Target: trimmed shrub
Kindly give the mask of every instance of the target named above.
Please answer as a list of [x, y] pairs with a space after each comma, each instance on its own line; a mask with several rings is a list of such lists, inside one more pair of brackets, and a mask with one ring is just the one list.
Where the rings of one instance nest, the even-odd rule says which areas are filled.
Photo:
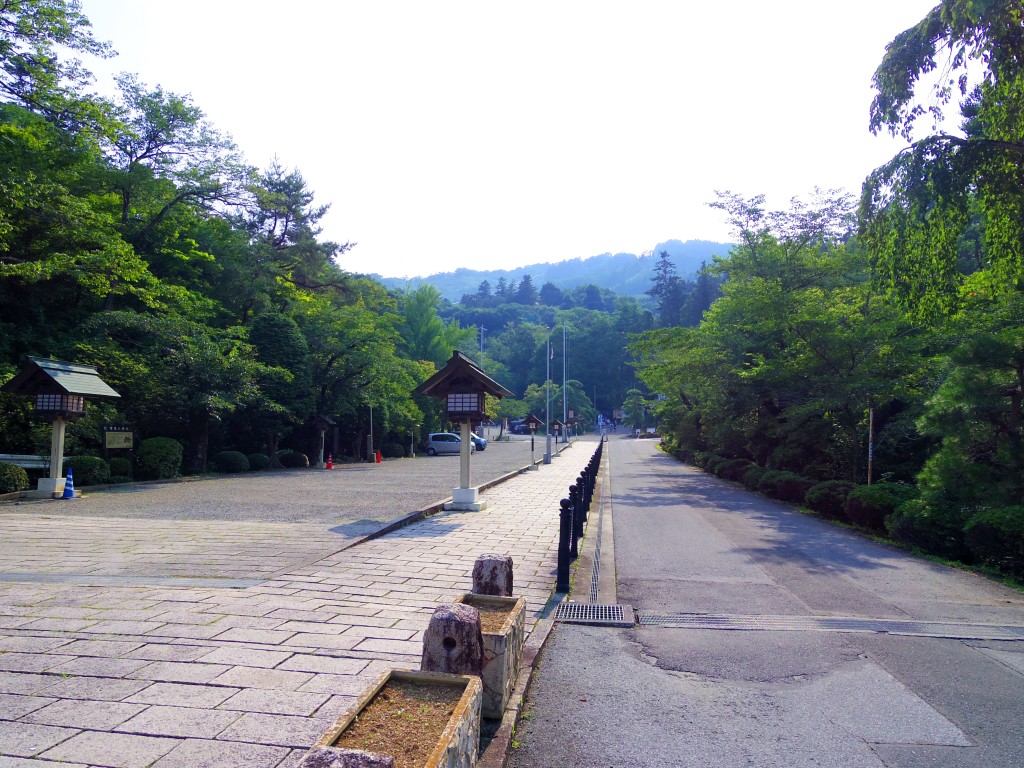
[[143, 478], [150, 479], [164, 479], [178, 476], [181, 470], [183, 451], [181, 444], [171, 438], [163, 437], [155, 437], [144, 440], [140, 443], [137, 460], [138, 464], [138, 475]]
[[741, 479], [742, 484], [749, 489], [754, 490], [758, 489], [761, 479], [767, 470], [755, 464], [749, 468], [743, 475]]
[[267, 455], [260, 453], [251, 453], [246, 456], [249, 463], [249, 466], [252, 471], [261, 471], [269, 469], [271, 465], [271, 459]]
[[132, 463], [128, 458], [120, 457], [112, 457], [108, 463], [111, 476], [110, 481], [114, 482], [114, 477], [130, 477], [132, 473]]
[[931, 553], [957, 560], [967, 560], [971, 557], [963, 538], [963, 529], [969, 515], [965, 511], [947, 507], [939, 507], [930, 505], [922, 499], [914, 499], [899, 506], [892, 514], [885, 518], [886, 529], [891, 537], [900, 542]]
[[399, 443], [390, 442], [382, 444], [381, 451], [382, 458], [404, 458], [406, 454], [404, 446]]
[[907, 484], [882, 482], [872, 485], [859, 485], [850, 490], [844, 509], [846, 515], [850, 522], [863, 527], [880, 531], [885, 530], [885, 519], [903, 504], [915, 498], [917, 494], [916, 488]]
[[842, 520], [846, 520], [845, 505], [850, 492], [855, 486], [853, 482], [832, 480], [819, 483], [811, 487], [805, 495], [805, 502], [808, 507], [828, 518]]
[[707, 471], [717, 475], [717, 468], [729, 460], [719, 455], [708, 453], [710, 454], [705, 454], [704, 467]]
[[763, 493], [779, 500], [795, 503], [800, 503], [804, 501], [806, 492], [814, 485], [813, 481], [793, 472], [776, 470], [768, 470], [762, 475], [758, 484], [758, 490]]
[[123, 475], [111, 475], [108, 482], [112, 484], [119, 484], [130, 483], [134, 480], [132, 477]]
[[309, 467], [309, 461], [307, 456], [300, 452], [292, 450], [278, 451], [278, 458], [282, 466], [286, 468], [304, 468]]
[[964, 538], [967, 548], [975, 555], [979, 562], [996, 567], [1017, 577], [1024, 577], [1024, 506], [1012, 506], [981, 511], [973, 516], [964, 527]]
[[250, 471], [250, 464], [248, 458], [242, 452], [230, 451], [222, 451], [214, 455], [212, 461], [215, 470], [222, 473], [238, 473]]
[[694, 451], [684, 448], [676, 448], [671, 451], [673, 457], [679, 461], [690, 464], [695, 463]]
[[0, 494], [18, 492], [28, 489], [29, 485], [28, 473], [21, 467], [13, 464], [0, 462]]
[[745, 459], [732, 459], [719, 464], [717, 468], [716, 474], [724, 479], [735, 481], [740, 481], [748, 470], [752, 467], [757, 465], [750, 461]]
[[85, 456], [69, 459], [65, 465], [73, 470], [73, 481], [76, 487], [103, 484], [109, 481], [110, 469], [107, 463], [100, 457]]

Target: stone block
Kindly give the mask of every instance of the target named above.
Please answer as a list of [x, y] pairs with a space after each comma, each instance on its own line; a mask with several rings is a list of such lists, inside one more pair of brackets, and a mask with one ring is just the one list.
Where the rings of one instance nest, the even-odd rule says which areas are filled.
[[479, 610], [465, 603], [440, 604], [434, 611], [427, 629], [424, 634], [421, 671], [451, 674], [481, 676], [484, 656]]
[[473, 583], [472, 592], [477, 594], [507, 597], [511, 597], [513, 592], [513, 561], [510, 556], [488, 553], [477, 558], [474, 564], [472, 576]]

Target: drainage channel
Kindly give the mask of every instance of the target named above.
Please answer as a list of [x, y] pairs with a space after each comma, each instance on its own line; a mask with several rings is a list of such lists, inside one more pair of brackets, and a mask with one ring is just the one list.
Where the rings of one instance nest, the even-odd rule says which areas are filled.
[[630, 606], [618, 604], [611, 605], [589, 604], [567, 602], [560, 605], [554, 615], [557, 622], [629, 628], [634, 626], [678, 629], [743, 631], [802, 631], [888, 634], [892, 635], [967, 640], [1024, 641], [1024, 626], [963, 624], [957, 623], [842, 617], [734, 615], [720, 614], [659, 614], [643, 611], [634, 611]]
[[959, 623], [844, 617], [733, 615], [721, 614], [658, 614], [638, 610], [636, 617], [638, 625], [667, 628], [744, 631], [790, 631], [853, 632], [970, 640], [999, 640], [1024, 641], [1024, 626], [963, 624]]

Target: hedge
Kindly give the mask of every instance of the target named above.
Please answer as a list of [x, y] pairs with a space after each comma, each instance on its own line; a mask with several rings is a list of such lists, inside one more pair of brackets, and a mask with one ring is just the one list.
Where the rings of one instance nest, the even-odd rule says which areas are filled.
[[984, 510], [974, 515], [964, 527], [964, 539], [967, 547], [979, 562], [999, 568], [1017, 577], [1024, 577], [1024, 506], [1007, 507]]
[[278, 451], [278, 459], [282, 466], [286, 468], [305, 468], [309, 466], [309, 461], [307, 456], [300, 452], [292, 450]]
[[18, 492], [28, 489], [29, 485], [28, 473], [21, 467], [13, 464], [0, 462], [0, 494]]
[[382, 458], [404, 458], [406, 454], [403, 444], [392, 442], [382, 444], [381, 451]]
[[853, 523], [874, 530], [885, 530], [885, 518], [893, 513], [899, 506], [916, 498], [917, 492], [915, 487], [899, 483], [882, 482], [872, 485], [858, 485], [850, 491], [844, 509], [846, 516]]
[[793, 472], [776, 470], [768, 470], [761, 476], [758, 486], [759, 491], [780, 500], [795, 503], [803, 503], [807, 492], [815, 483], [811, 480]]
[[260, 453], [251, 453], [246, 456], [249, 463], [250, 470], [255, 471], [261, 471], [269, 469], [271, 465], [271, 459], [267, 455]]
[[240, 473], [249, 471], [250, 467], [249, 461], [245, 454], [237, 451], [228, 450], [219, 452], [213, 456], [212, 463], [216, 471], [223, 473]]
[[850, 492], [855, 486], [853, 482], [845, 481], [831, 480], [816, 484], [809, 489], [805, 495], [805, 502], [808, 507], [826, 517], [834, 519], [846, 520], [845, 505]]
[[140, 477], [148, 479], [164, 479], [178, 476], [181, 470], [183, 451], [181, 444], [171, 438], [163, 437], [154, 437], [141, 441], [138, 456], [138, 473]]
[[73, 470], [73, 482], [76, 487], [104, 484], [108, 482], [111, 474], [109, 466], [102, 458], [90, 456], [82, 456], [67, 460], [66, 466]]

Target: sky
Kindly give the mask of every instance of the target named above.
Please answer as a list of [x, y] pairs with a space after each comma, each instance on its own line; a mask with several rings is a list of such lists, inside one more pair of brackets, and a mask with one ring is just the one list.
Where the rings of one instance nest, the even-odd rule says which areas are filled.
[[868, 132], [871, 77], [892, 38], [921, 19], [938, 0], [861, 0], [856, 4], [811, 0], [700, 2], [693, 0], [521, 0], [513, 4], [470, 0], [201, 0], [81, 0], [98, 38], [110, 41], [120, 55], [111, 61], [89, 61], [100, 90], [111, 90], [113, 73], [134, 72], [143, 83], [190, 96], [218, 129], [232, 136], [251, 164], [265, 169], [273, 159], [302, 173], [318, 202], [332, 205], [322, 222], [324, 239], [358, 243], [338, 261], [346, 271], [396, 277], [424, 276], [457, 268], [505, 269], [607, 253], [648, 251], [667, 239], [729, 241], [732, 236], [721, 212], [707, 207], [717, 190], [765, 196], [777, 209], [819, 187], [858, 191], [863, 178], [902, 148], [906, 142]]

